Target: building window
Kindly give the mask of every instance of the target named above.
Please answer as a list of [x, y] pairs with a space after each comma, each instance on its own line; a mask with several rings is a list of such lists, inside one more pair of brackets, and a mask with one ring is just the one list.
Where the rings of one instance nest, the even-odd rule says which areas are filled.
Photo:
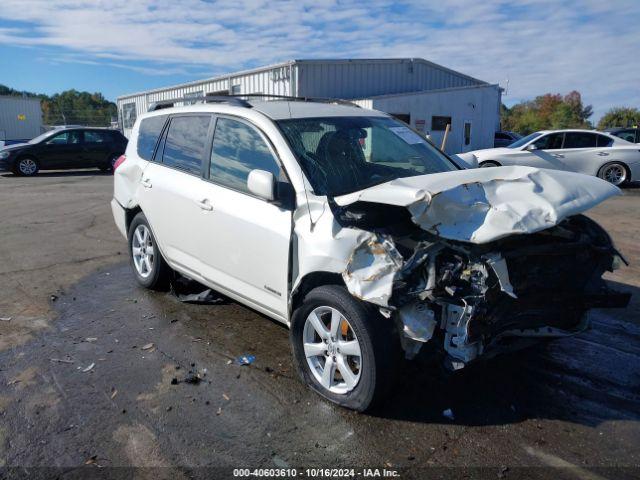
[[431, 131], [445, 131], [447, 125], [450, 125], [450, 130], [452, 129], [451, 124], [452, 126], [452, 120], [450, 116], [432, 116], [432, 122]]
[[191, 92], [185, 94], [184, 97], [184, 105], [192, 105], [197, 103], [199, 99], [203, 97], [204, 93], [202, 90], [201, 91]]
[[241, 92], [241, 85], [233, 85], [231, 88], [231, 94], [234, 95], [239, 95]]
[[411, 119], [410, 114], [395, 113], [391, 113], [390, 115], [395, 118], [409, 125], [410, 125], [411, 121]]
[[137, 117], [136, 110], [136, 103], [127, 103], [122, 106], [123, 128], [128, 129], [133, 128]]

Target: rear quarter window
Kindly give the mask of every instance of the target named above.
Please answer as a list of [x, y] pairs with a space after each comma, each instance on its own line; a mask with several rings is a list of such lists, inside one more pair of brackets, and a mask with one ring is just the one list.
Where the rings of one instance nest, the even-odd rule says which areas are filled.
[[167, 118], [166, 114], [143, 119], [140, 124], [137, 143], [137, 150], [138, 156], [146, 160], [152, 160], [155, 148], [159, 137], [161, 133]]

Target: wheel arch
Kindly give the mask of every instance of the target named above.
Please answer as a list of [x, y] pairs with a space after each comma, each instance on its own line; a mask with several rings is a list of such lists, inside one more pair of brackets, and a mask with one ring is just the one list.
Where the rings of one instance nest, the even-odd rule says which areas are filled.
[[133, 220], [137, 214], [143, 212], [140, 206], [138, 204], [137, 206], [125, 209], [125, 225], [127, 233], [128, 234], [130, 226]]
[[329, 285], [346, 286], [342, 277], [339, 273], [324, 271], [317, 271], [309, 273], [302, 278], [292, 293], [290, 304], [290, 312], [293, 313], [300, 305], [307, 294], [313, 289], [320, 286]]
[[482, 167], [483, 164], [489, 163], [494, 164], [497, 166], [503, 166], [501, 163], [495, 160], [488, 159], [486, 160], [480, 161], [478, 164], [479, 167]]

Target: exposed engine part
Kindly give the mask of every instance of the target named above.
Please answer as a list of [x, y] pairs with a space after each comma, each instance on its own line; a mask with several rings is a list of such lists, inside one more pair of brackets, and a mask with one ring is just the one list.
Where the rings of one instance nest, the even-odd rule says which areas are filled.
[[404, 306], [398, 310], [397, 317], [401, 326], [402, 333], [401, 340], [405, 355], [409, 359], [413, 358], [419, 351], [423, 343], [427, 342], [433, 337], [438, 321], [436, 318], [435, 312], [422, 302], [414, 302]]

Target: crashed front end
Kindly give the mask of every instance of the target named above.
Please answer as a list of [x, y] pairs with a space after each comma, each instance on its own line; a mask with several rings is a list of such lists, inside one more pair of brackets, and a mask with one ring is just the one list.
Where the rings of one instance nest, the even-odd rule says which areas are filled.
[[[474, 182], [474, 198], [465, 198], [470, 185], [453, 187], [436, 193], [446, 200], [437, 207], [432, 193], [417, 192], [414, 201], [406, 206], [377, 203], [390, 192], [372, 192], [342, 201], [343, 205], [332, 202], [334, 217], [344, 228], [361, 228], [367, 232], [350, 256], [343, 278], [350, 292], [358, 298], [377, 305], [382, 313], [397, 323], [405, 355], [410, 359], [427, 343], [445, 353], [445, 365], [452, 369], [458, 369], [479, 358], [528, 345], [537, 337], [559, 337], [581, 332], [589, 326], [588, 313], [591, 308], [625, 307], [631, 295], [610, 290], [602, 278], [605, 271], [613, 271], [623, 260], [606, 232], [589, 218], [575, 213], [586, 208], [574, 199], [572, 208], [560, 213], [556, 205], [551, 209], [541, 210], [524, 225], [524, 219], [509, 214], [514, 223], [504, 230], [503, 222], [498, 222], [478, 240], [478, 234], [486, 224], [490, 209], [506, 210], [485, 182]], [[438, 215], [440, 221], [428, 222], [428, 209], [447, 211]], [[451, 221], [451, 213], [462, 210], [464, 224]], [[471, 212], [482, 202], [482, 223]], [[549, 184], [542, 184], [532, 190], [541, 193]], [[550, 212], [556, 215], [548, 227]], [[518, 224], [523, 230], [512, 234]]]

